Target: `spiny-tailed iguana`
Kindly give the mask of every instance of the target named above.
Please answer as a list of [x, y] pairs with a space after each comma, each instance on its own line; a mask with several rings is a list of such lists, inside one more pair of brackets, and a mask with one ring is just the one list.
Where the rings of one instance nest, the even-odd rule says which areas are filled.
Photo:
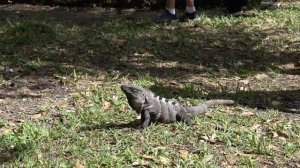
[[211, 106], [219, 104], [234, 104], [234, 100], [223, 100], [219, 99], [213, 100], [209, 100], [198, 106], [189, 107], [181, 106], [170, 101], [166, 99], [156, 95], [152, 92], [146, 89], [137, 87], [130, 85], [121, 85], [121, 89], [125, 94], [127, 98], [129, 104], [131, 108], [141, 115], [141, 128], [145, 128], [149, 126], [153, 122], [169, 123], [177, 121], [182, 121], [191, 126], [194, 122], [190, 119], [197, 115], [203, 113]]

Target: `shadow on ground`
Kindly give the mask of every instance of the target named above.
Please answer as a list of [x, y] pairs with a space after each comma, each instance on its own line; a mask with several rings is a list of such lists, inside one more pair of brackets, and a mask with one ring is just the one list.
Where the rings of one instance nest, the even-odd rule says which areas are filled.
[[[254, 74], [274, 71], [288, 75], [296, 75], [299, 71], [295, 69], [281, 69], [280, 67], [296, 62], [299, 58], [299, 50], [283, 50], [281, 44], [277, 44], [276, 40], [268, 43], [268, 38], [277, 37], [278, 33], [286, 36], [288, 32], [287, 28], [249, 31], [246, 21], [241, 21], [234, 24], [211, 28], [200, 22], [191, 26], [180, 24], [156, 25], [152, 21], [156, 13], [149, 11], [126, 11], [122, 14], [112, 10], [96, 9], [77, 9], [41, 7], [7, 6], [1, 6], [0, 11], [1, 30], [5, 32], [0, 34], [2, 67], [12, 68], [12, 71], [5, 71], [4, 74], [9, 80], [18, 74], [22, 77], [38, 77], [42, 78], [51, 77], [57, 74], [69, 75], [73, 72], [95, 74], [100, 70], [108, 73], [117, 71], [124, 75], [131, 74], [135, 75], [148, 74], [152, 77], [167, 80], [188, 80], [194, 76], [203, 77], [208, 77], [212, 76], [217, 80], [222, 77], [228, 77], [237, 76], [241, 78], [246, 78]], [[255, 107], [262, 105], [262, 109], [272, 107], [269, 103], [260, 103], [262, 99], [272, 99], [274, 95], [292, 95], [281, 103], [282, 108], [291, 107], [299, 108], [298, 90], [286, 88], [278, 91], [247, 91], [226, 95], [232, 98], [238, 98], [241, 103]], [[286, 38], [282, 38], [281, 43], [288, 44], [290, 48], [296, 48], [297, 43], [292, 43]], [[217, 18], [221, 16], [217, 14], [211, 18]], [[219, 95], [208, 96], [214, 98]], [[287, 105], [294, 102], [295, 104]]]
[[245, 91], [241, 90], [228, 92], [223, 90], [224, 91], [214, 88], [210, 89], [206, 95], [203, 90], [200, 90], [200, 87], [204, 88], [205, 86], [196, 87], [191, 89], [189, 88], [180, 88], [173, 86], [156, 85], [150, 88], [150, 89], [157, 93], [163, 96], [168, 98], [172, 98], [176, 96], [179, 96], [183, 98], [190, 98], [199, 99], [204, 98], [208, 100], [211, 99], [230, 99], [234, 100], [238, 104], [243, 105], [252, 108], [256, 108], [261, 110], [272, 109], [277, 110], [288, 113], [293, 113], [300, 114], [300, 89], [294, 90], [290, 90], [282, 91], [284, 90], [274, 91], [263, 91], [251, 90]]
[[126, 123], [119, 123], [115, 122], [111, 123], [107, 123], [98, 125], [93, 125], [84, 127], [79, 130], [84, 131], [88, 131], [86, 130], [90, 131], [100, 129], [139, 129], [140, 123], [141, 121], [139, 119]]

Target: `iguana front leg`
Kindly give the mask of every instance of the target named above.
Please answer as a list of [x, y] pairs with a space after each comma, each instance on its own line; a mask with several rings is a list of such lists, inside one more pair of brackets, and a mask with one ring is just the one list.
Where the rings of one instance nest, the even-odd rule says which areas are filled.
[[151, 124], [152, 121], [156, 121], [155, 120], [157, 113], [155, 109], [152, 105], [150, 105], [145, 107], [144, 107], [141, 112], [141, 128], [143, 129], [147, 127]]
[[150, 121], [151, 118], [150, 117], [149, 111], [144, 109], [144, 107], [141, 113], [141, 127], [142, 129], [147, 128], [150, 124], [151, 119]]

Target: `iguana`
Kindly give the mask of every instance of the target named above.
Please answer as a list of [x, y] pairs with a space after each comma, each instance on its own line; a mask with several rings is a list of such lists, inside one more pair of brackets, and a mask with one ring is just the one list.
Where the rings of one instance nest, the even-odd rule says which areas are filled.
[[183, 121], [188, 125], [192, 125], [195, 123], [190, 119], [197, 115], [203, 113], [211, 106], [219, 104], [234, 104], [234, 100], [223, 100], [219, 99], [213, 100], [209, 100], [198, 106], [188, 107], [182, 106], [166, 99], [156, 95], [152, 92], [146, 89], [137, 87], [130, 85], [121, 85], [121, 89], [125, 94], [127, 98], [129, 104], [131, 108], [141, 115], [141, 128], [145, 128], [149, 126], [152, 122], [169, 123], [179, 121]]

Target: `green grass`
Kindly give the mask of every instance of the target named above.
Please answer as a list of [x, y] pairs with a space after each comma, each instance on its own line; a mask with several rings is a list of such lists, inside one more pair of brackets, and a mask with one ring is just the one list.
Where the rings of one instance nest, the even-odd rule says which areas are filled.
[[[218, 167], [233, 166], [244, 167], [279, 166], [299, 166], [300, 158], [300, 122], [288, 117], [283, 113], [289, 107], [272, 105], [274, 100], [279, 101], [282, 95], [292, 95], [299, 90], [297, 74], [294, 79], [284, 78], [289, 75], [282, 67], [296, 60], [299, 52], [300, 22], [299, 7], [260, 11], [257, 16], [248, 18], [234, 18], [210, 11], [201, 12], [202, 18], [199, 22], [180, 23], [161, 25], [154, 24], [149, 16], [142, 20], [113, 17], [92, 19], [66, 12], [65, 15], [53, 15], [54, 19], [42, 13], [32, 13], [20, 18], [11, 17], [0, 22], [0, 66], [7, 66], [17, 71], [22, 79], [39, 78], [52, 78], [71, 88], [78, 90], [72, 97], [67, 97], [77, 106], [74, 113], [64, 107], [53, 107], [46, 104], [40, 108], [44, 111], [58, 110], [59, 116], [53, 116], [51, 112], [34, 120], [27, 119], [19, 121], [13, 126], [6, 120], [0, 120], [0, 167], [73, 167], [78, 163], [88, 167], [165, 167]], [[209, 98], [230, 98], [239, 102], [232, 107], [218, 106], [212, 108], [210, 113], [195, 118], [196, 124], [190, 127], [182, 123], [164, 124], [155, 124], [142, 131], [133, 126], [138, 116], [129, 107], [124, 95], [119, 88], [120, 84], [131, 80], [136, 85], [148, 88], [168, 98], [173, 99], [184, 105], [195, 105]], [[269, 78], [261, 78], [256, 74], [266, 74]], [[290, 81], [285, 85], [279, 82], [285, 80]], [[1, 75], [0, 82], [5, 80]], [[249, 89], [247, 83], [251, 84]]]
[[[142, 131], [133, 127], [126, 127], [126, 123], [130, 123], [136, 119], [136, 115], [126, 104], [126, 99], [120, 90], [117, 83], [106, 82], [105, 84], [89, 88], [86, 92], [76, 96], [79, 103], [77, 112], [72, 113], [62, 110], [62, 114], [66, 122], [61, 122], [59, 118], [48, 119], [44, 117], [38, 122], [29, 122], [21, 123], [17, 129], [2, 136], [0, 142], [2, 148], [14, 149], [16, 158], [12, 161], [3, 163], [3, 167], [10, 166], [15, 167], [21, 165], [28, 167], [72, 167], [78, 162], [88, 167], [98, 166], [117, 167], [130, 167], [135, 164], [146, 165], [151, 167], [161, 165], [170, 166], [174, 165], [186, 167], [192, 166], [203, 167], [215, 167], [221, 164], [230, 165], [243, 165], [248, 167], [259, 166], [265, 161], [272, 161], [279, 165], [284, 165], [293, 160], [299, 160], [299, 136], [300, 124], [295, 121], [289, 120], [276, 111], [271, 110], [261, 113], [253, 109], [253, 116], [243, 115], [243, 111], [252, 110], [238, 106], [224, 111], [225, 107], [220, 106], [213, 108], [213, 113], [195, 119], [196, 125], [192, 127], [187, 126], [181, 123], [152, 125], [147, 129]], [[104, 102], [110, 102], [111, 106], [108, 110], [102, 108]], [[205, 139], [206, 135], [213, 139]]]

